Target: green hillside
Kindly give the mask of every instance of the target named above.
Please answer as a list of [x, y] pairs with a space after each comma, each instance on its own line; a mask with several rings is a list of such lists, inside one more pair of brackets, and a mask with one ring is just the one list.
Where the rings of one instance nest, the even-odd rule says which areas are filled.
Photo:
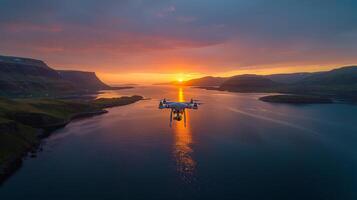
[[4, 98], [0, 98], [0, 182], [10, 173], [16, 169], [21, 162], [23, 155], [30, 151], [34, 151], [39, 143], [41, 138], [46, 136], [53, 130], [64, 126], [75, 118], [105, 113], [104, 108], [125, 105], [133, 103], [142, 99], [142, 96], [133, 96], [129, 97], [125, 97], [108, 99], [99, 99], [88, 101], [68, 100], [46, 99], [22, 99], [12, 100]]

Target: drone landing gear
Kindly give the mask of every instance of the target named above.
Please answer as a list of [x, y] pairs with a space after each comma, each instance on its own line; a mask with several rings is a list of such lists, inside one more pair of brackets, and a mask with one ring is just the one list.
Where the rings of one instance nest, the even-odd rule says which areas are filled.
[[[170, 121], [169, 126], [172, 127], [173, 115], [173, 113], [178, 115], [180, 115], [183, 113], [177, 113], [172, 110], [170, 112]], [[186, 127], [186, 123], [187, 125], [186, 120], [187, 122], [186, 117], [186, 112], [187, 111], [183, 110], [184, 123], [184, 127]], [[178, 117], [180, 116], [176, 116]]]

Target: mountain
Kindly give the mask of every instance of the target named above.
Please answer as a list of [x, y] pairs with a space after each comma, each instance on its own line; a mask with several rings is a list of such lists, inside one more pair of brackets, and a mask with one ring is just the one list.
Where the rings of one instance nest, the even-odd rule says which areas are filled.
[[194, 79], [192, 79], [188, 81], [186, 81], [182, 84], [189, 86], [220, 86], [224, 81], [228, 80], [228, 78], [218, 77], [207, 76], [205, 77]]
[[322, 96], [326, 96], [338, 99], [351, 101], [356, 102], [357, 100], [357, 66], [347, 66], [343, 67], [329, 71], [321, 72], [314, 73], [307, 77], [296, 83], [291, 85], [282, 92], [285, 92], [299, 94], [310, 94]]
[[[111, 87], [107, 85], [103, 82], [96, 76], [95, 72], [72, 71], [66, 70], [57, 70], [57, 71], [61, 77], [65, 80], [75, 84], [78, 89], [91, 90], [98, 90], [111, 89]], [[81, 84], [76, 84], [76, 83], [80, 83]]]
[[0, 61], [1, 63], [16, 64], [26, 65], [30, 66], [34, 66], [47, 69], [49, 70], [53, 70], [45, 64], [43, 61], [35, 59], [30, 58], [26, 58], [10, 56], [4, 56], [0, 55]]
[[0, 95], [8, 95], [12, 96], [33, 94], [46, 94], [52, 91], [70, 91], [75, 89], [74, 84], [65, 80], [53, 69], [48, 66], [42, 61], [33, 59], [25, 58], [14, 57], [4, 56], [0, 56]]
[[338, 99], [353, 102], [357, 102], [357, 66], [347, 66], [328, 71], [309, 73], [278, 74], [262, 76], [256, 75], [242, 75], [234, 76], [223, 82], [219, 88], [205, 88], [208, 89], [212, 89], [225, 90], [235, 92], [263, 92], [282, 93], [304, 95], [311, 95], [317, 97], [324, 97]]
[[316, 73], [310, 75], [298, 82], [299, 84], [310, 85], [318, 85], [329, 86], [336, 85], [334, 86], [342, 85], [349, 86], [353, 85], [357, 85], [357, 66], [345, 66], [347, 67], [343, 67], [329, 71]]
[[275, 88], [282, 86], [282, 84], [278, 83], [267, 78], [263, 76], [246, 74], [247, 75], [240, 75], [234, 76], [223, 82], [219, 88], [221, 90], [233, 91], [240, 92], [253, 92], [251, 91], [258, 92], [265, 92], [273, 90]]
[[[290, 84], [298, 82], [311, 75], [313, 73], [307, 73], [303, 72], [301, 73], [281, 74], [263, 75], [260, 77], [264, 77], [269, 79], [277, 83], [288, 84]], [[183, 84], [189, 86], [199, 86], [204, 87], [219, 86], [232, 77], [217, 77], [207, 76], [202, 78], [192, 79], [184, 82]], [[173, 83], [171, 82], [168, 84], [174, 84], [177, 82]]]
[[280, 83], [288, 84], [292, 84], [300, 81], [312, 75], [314, 73], [307, 73], [301, 72], [303, 73], [299, 73], [281, 74], [277, 74], [267, 75], [263, 76], [273, 81]]
[[45, 62], [36, 59], [6, 56], [0, 56], [0, 95], [3, 96], [17, 97], [22, 96], [52, 96], [83, 93], [84, 92], [96, 91], [104, 89], [121, 89], [123, 88], [116, 87], [112, 88], [101, 81], [94, 72], [69, 71], [61, 70], [57, 71], [48, 66]]

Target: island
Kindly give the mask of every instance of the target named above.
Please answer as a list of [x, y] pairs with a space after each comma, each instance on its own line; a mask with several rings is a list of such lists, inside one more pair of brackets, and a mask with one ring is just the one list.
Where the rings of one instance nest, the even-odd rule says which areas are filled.
[[29, 154], [34, 157], [42, 139], [48, 136], [55, 130], [65, 126], [74, 119], [107, 113], [106, 108], [131, 104], [143, 99], [143, 96], [133, 96], [116, 98], [104, 98], [88, 100], [69, 100], [33, 98], [25, 99], [16, 99], [0, 98], [0, 184], [10, 175], [14, 172], [21, 166], [23, 157]]
[[273, 95], [265, 96], [258, 99], [265, 102], [275, 103], [279, 103], [296, 104], [320, 104], [333, 103], [333, 101], [331, 99], [324, 97], [315, 96], [301, 95], [285, 94], [281, 94], [283, 95]]

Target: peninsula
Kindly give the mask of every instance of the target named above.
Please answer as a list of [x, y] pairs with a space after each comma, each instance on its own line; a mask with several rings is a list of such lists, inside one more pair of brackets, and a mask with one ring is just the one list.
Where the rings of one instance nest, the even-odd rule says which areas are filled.
[[278, 103], [297, 104], [317, 104], [315, 103], [322, 104], [333, 103], [333, 101], [331, 99], [323, 97], [316, 96], [300, 95], [292, 95], [289, 94], [285, 95], [272, 95], [266, 96], [259, 98], [261, 101], [273, 103]]
[[6, 56], [0, 56], [0, 184], [22, 165], [22, 160], [26, 155], [35, 156], [42, 139], [48, 136], [55, 130], [65, 126], [74, 119], [107, 113], [106, 108], [131, 104], [143, 99], [143, 97], [138, 95], [116, 98], [80, 98], [84, 94], [92, 94], [97, 93], [101, 90], [108, 90], [127, 89], [133, 87], [112, 87], [106, 84], [99, 79], [94, 72], [72, 71], [55, 70], [51, 68], [43, 61], [34, 59]]

